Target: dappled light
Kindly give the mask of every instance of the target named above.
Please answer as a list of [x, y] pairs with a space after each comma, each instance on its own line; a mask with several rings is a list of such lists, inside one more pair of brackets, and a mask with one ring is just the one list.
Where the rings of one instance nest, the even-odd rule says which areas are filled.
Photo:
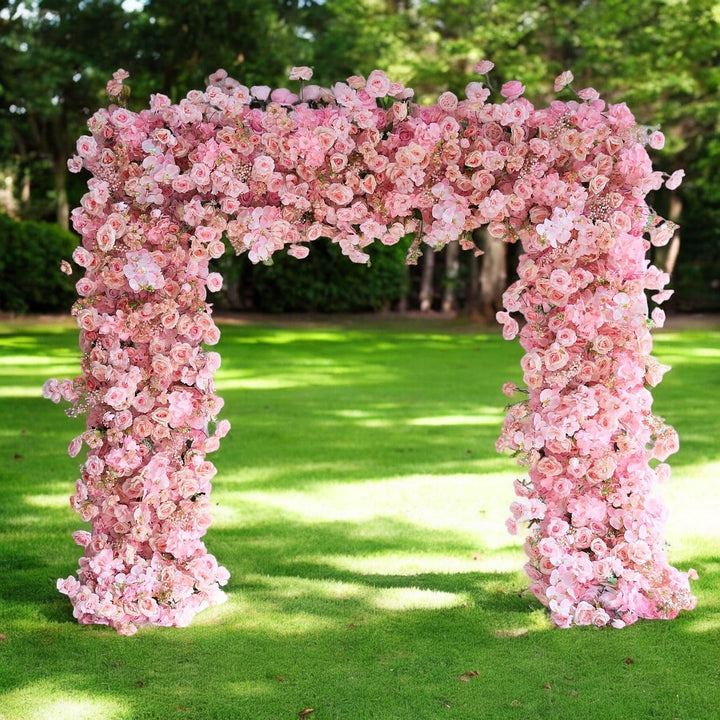
[[[0, 398], [0, 449], [9, 464], [0, 478], [5, 500], [0, 508], [1, 634], [0, 712], [15, 720], [42, 716], [137, 720], [162, 707], [168, 717], [285, 717], [314, 706], [318, 718], [372, 717], [378, 710], [377, 698], [389, 693], [416, 717], [474, 717], [478, 708], [499, 708], [498, 717], [567, 715], [606, 703], [592, 667], [603, 666], [618, 703], [637, 709], [638, 717], [653, 717], [677, 694], [680, 706], [706, 707], [706, 690], [696, 684], [696, 667], [715, 668], [720, 587], [720, 527], [716, 524], [718, 457], [712, 429], [715, 417], [710, 394], [681, 390], [712, 381], [714, 370], [692, 354], [669, 374], [657, 401], [671, 420], [683, 415], [698, 438], [680, 451], [688, 455], [661, 490], [671, 509], [667, 527], [670, 561], [698, 571], [698, 608], [669, 623], [639, 623], [616, 634], [589, 628], [557, 633], [537, 600], [527, 592], [521, 543], [506, 534], [503, 523], [517, 470], [512, 459], [494, 454], [493, 398], [518, 352], [498, 337], [449, 332], [425, 344], [415, 322], [407, 322], [408, 344], [402, 328], [361, 330], [368, 351], [357, 356], [358, 329], [332, 330], [332, 340], [303, 341], [301, 330], [276, 359], [273, 377], [300, 379], [299, 385], [285, 389], [227, 390], [225, 411], [236, 424], [217, 455], [212, 524], [205, 541], [232, 572], [226, 603], [200, 613], [190, 629], [147, 629], [129, 640], [104, 627], [79, 627], [53, 582], [75, 568], [76, 548], [69, 535], [78, 525], [67, 502], [78, 469], [73, 459], [56, 456], [74, 432], [35, 398]], [[260, 379], [268, 367], [269, 354], [231, 341], [244, 334], [273, 335], [274, 327], [224, 326], [225, 370]], [[314, 357], [347, 370], [355, 384], [307, 383], [304, 377]], [[717, 350], [720, 342], [694, 337], [693, 347]], [[30, 389], [36, 378], [28, 375], [20, 384]], [[31, 335], [40, 353], [43, 335]], [[720, 681], [709, 669], [706, 682]]]
[[99, 718], [130, 718], [127, 702], [104, 697], [104, 693], [79, 692], [69, 688], [67, 684], [40, 680], [38, 682], [3, 695], [0, 712], [2, 717], [7, 713], [28, 720], [97, 720]]

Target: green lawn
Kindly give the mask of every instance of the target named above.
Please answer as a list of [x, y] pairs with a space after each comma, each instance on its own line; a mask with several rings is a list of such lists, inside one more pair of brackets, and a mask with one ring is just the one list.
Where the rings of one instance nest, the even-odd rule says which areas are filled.
[[67, 598], [55, 591], [55, 579], [75, 572], [79, 551], [69, 534], [83, 525], [68, 505], [79, 463], [64, 451], [82, 424], [40, 397], [45, 378], [72, 376], [78, 369], [77, 330], [69, 323], [0, 322], [0, 720], [169, 720], [289, 720], [303, 716], [315, 720], [568, 720], [705, 720], [720, 717], [720, 412], [720, 329], [657, 333], [655, 354], [675, 367], [656, 392], [656, 409], [681, 433], [682, 449], [671, 461], [675, 475], [663, 493], [670, 507], [667, 535], [672, 563], [698, 569], [698, 609], [673, 621], [640, 622], [623, 630], [584, 628], [556, 630], [526, 588], [520, 539], [506, 535], [504, 524], [518, 467], [493, 451], [503, 416], [502, 382], [519, 379], [520, 347], [462, 322], [354, 318], [314, 323], [275, 323], [222, 324], [220, 389], [233, 430], [212, 457], [220, 470], [214, 486], [215, 522], [207, 536], [208, 547], [232, 573], [227, 604], [202, 613], [188, 629], [145, 629], [128, 639], [104, 627], [76, 625]]

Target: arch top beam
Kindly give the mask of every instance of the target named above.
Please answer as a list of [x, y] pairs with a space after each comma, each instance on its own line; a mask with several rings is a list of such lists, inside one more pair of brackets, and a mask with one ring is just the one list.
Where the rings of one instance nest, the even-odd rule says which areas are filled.
[[[646, 148], [662, 145], [662, 134], [639, 125], [625, 104], [607, 105], [592, 88], [538, 109], [524, 97], [520, 81], [507, 82], [497, 103], [483, 82], [470, 82], [463, 100], [446, 91], [428, 108], [412, 103], [412, 91], [378, 71], [325, 89], [309, 84], [310, 69], [294, 68], [300, 91], [244, 86], [221, 70], [212, 75], [206, 91], [192, 91], [178, 103], [158, 94], [138, 113], [124, 107], [127, 74], [118, 70], [107, 89], [116, 102], [94, 114], [69, 166], [92, 174], [72, 223], [83, 238], [72, 259], [84, 270], [73, 311], [79, 324], [83, 374], [73, 381], [47, 381], [45, 396], [73, 402], [75, 412], [87, 411], [87, 430], [70, 444], [73, 455], [88, 447], [72, 504], [93, 530], [74, 534], [84, 553], [77, 576], [58, 581], [80, 622], [109, 624], [126, 634], [145, 624], [184, 625], [200, 610], [221, 600], [228, 575], [200, 540], [210, 523], [208, 494], [215, 467], [206, 458], [229, 429], [211, 381], [221, 356], [205, 347], [220, 340], [205, 296], [223, 284], [208, 262], [224, 253], [224, 237], [254, 262], [267, 262], [281, 249], [302, 260], [318, 237], [330, 237], [353, 262], [365, 262], [372, 242], [391, 244], [412, 233], [409, 263], [426, 247], [437, 249], [454, 240], [476, 253], [471, 231], [485, 225], [493, 236], [522, 244], [517, 280], [504, 295], [505, 310], [497, 314], [506, 338], [521, 337], [526, 398], [510, 406], [497, 448], [512, 451], [528, 471], [507, 526], [529, 523], [527, 571], [532, 589], [557, 625], [588, 624], [622, 626], [639, 618], [670, 617], [694, 605], [687, 574], [670, 567], [662, 549], [664, 510], [655, 486], [671, 472], [664, 460], [677, 448], [677, 434], [651, 411], [651, 392], [666, 368], [651, 356], [650, 328], [664, 321], [659, 307], [649, 315], [646, 290], [658, 304], [668, 296], [666, 275], [646, 261], [647, 248], [666, 243], [675, 229], [647, 206], [646, 193], [680, 181], [654, 170]], [[555, 81], [558, 93], [573, 79], [565, 72]]]

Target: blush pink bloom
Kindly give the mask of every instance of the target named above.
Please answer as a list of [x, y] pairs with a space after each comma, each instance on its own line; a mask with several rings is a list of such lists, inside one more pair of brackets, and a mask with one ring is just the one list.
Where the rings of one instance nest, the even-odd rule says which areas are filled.
[[160, 268], [151, 255], [147, 250], [143, 249], [136, 252], [127, 253], [127, 262], [123, 267], [123, 273], [127, 279], [132, 290], [137, 291], [143, 289], [152, 291], [161, 289], [164, 285], [165, 281]]
[[656, 149], [663, 149], [665, 142], [665, 138], [663, 134], [659, 131], [652, 131], [648, 136], [648, 144], [651, 148]]
[[510, 101], [518, 98], [525, 92], [525, 86], [520, 81], [512, 80], [503, 84], [501, 90], [501, 95]]
[[679, 187], [685, 175], [685, 170], [675, 170], [670, 176], [665, 183], [666, 188], [670, 190], [674, 190]]
[[495, 67], [494, 63], [488, 60], [481, 60], [474, 66], [473, 71], [480, 75], [485, 75], [491, 72], [494, 67]]
[[554, 85], [554, 90], [556, 93], [560, 91], [572, 83], [574, 79], [573, 73], [568, 70], [563, 72], [555, 78]]
[[313, 74], [313, 70], [306, 66], [296, 66], [291, 69], [289, 76], [289, 80], [297, 80], [308, 81], [312, 78]]
[[366, 83], [365, 90], [371, 98], [379, 98], [384, 97], [387, 95], [390, 88], [390, 81], [385, 73], [380, 70], [373, 70], [368, 77]]

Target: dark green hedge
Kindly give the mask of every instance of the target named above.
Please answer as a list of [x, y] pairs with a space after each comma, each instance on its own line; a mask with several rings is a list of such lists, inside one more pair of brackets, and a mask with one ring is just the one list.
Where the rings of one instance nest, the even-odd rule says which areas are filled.
[[32, 221], [18, 221], [0, 213], [0, 310], [17, 313], [48, 312], [68, 312], [76, 298], [75, 283], [78, 277], [67, 276], [60, 271], [61, 259], [70, 260], [71, 255], [78, 242], [77, 236], [52, 224]]
[[716, 197], [704, 187], [696, 187], [696, 192], [686, 194], [682, 216], [680, 252], [671, 287], [675, 288], [676, 293], [673, 299], [673, 307], [680, 312], [720, 312], [720, 198]]
[[366, 249], [371, 258], [370, 266], [353, 263], [329, 239], [321, 238], [311, 243], [309, 256], [300, 261], [282, 252], [275, 253], [271, 265], [253, 265], [246, 256], [236, 257], [229, 244], [225, 256], [213, 263], [214, 269], [222, 273], [226, 283], [223, 291], [211, 300], [221, 307], [271, 313], [297, 312], [330, 313], [374, 311], [393, 307], [408, 290], [408, 269], [405, 263], [409, 241], [402, 241], [393, 246], [384, 246], [380, 242]]
[[329, 240], [322, 238], [310, 244], [311, 252], [307, 258], [298, 260], [283, 253], [275, 254], [272, 265], [257, 265], [246, 268], [252, 292], [252, 304], [258, 311], [271, 313], [294, 312], [351, 312], [374, 311], [390, 307], [397, 302], [407, 290], [407, 268], [405, 264], [407, 244], [401, 242], [394, 246], [374, 245], [366, 249], [371, 258], [370, 266], [354, 263], [341, 253], [340, 248]]

